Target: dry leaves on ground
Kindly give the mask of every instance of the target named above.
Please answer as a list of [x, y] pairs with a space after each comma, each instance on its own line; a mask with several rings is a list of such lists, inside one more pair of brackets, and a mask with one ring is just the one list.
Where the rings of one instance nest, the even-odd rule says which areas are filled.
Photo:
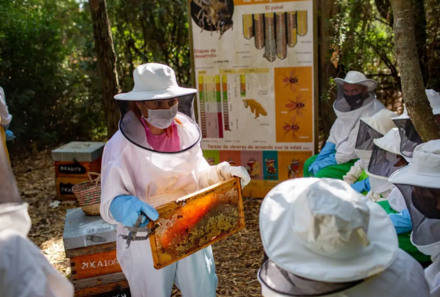
[[[57, 208], [51, 208], [49, 204], [56, 199], [55, 184], [55, 171], [53, 162], [50, 156], [50, 152], [46, 151], [25, 159], [13, 159], [12, 163], [14, 172], [23, 200], [29, 204], [29, 211], [32, 221], [32, 226], [29, 237], [36, 245], [40, 247], [52, 265], [60, 272], [68, 277], [70, 276], [70, 262], [65, 257], [63, 242], [63, 234], [65, 214], [68, 208], [78, 207], [78, 204], [62, 204]], [[246, 198], [244, 202], [246, 228], [238, 233], [215, 244], [213, 248], [217, 274], [219, 279], [219, 285], [217, 291], [217, 297], [235, 296], [250, 297], [261, 296], [260, 289], [256, 276], [262, 260], [263, 253], [258, 226], [258, 215], [262, 199]], [[176, 287], [171, 295], [175, 297], [182, 296]]]

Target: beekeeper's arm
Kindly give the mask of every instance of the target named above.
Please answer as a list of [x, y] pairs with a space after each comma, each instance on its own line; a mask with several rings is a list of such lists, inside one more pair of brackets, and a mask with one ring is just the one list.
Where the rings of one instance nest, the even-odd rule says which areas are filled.
[[[109, 161], [102, 164], [101, 183], [101, 198], [100, 213], [102, 218], [110, 224], [115, 224], [118, 222], [126, 226], [134, 226], [141, 211], [148, 216], [149, 219], [153, 220], [157, 220], [159, 215], [154, 208], [131, 194], [129, 193], [135, 193], [133, 184], [131, 183], [129, 178], [123, 171], [117, 161]], [[145, 218], [140, 227], [146, 226], [148, 224], [149, 220]]]
[[350, 161], [350, 160], [357, 159], [357, 157], [355, 153], [355, 148], [359, 127], [359, 120], [355, 127], [351, 131], [347, 140], [341, 143], [337, 149], [335, 157], [337, 164], [344, 164]]
[[308, 170], [315, 176], [317, 172], [326, 167], [337, 164], [335, 158], [335, 145], [337, 141], [335, 134], [337, 131], [337, 127], [339, 124], [338, 120], [336, 120], [331, 129], [329, 138], [328, 139], [313, 163], [309, 166]]
[[0, 231], [0, 280], [1, 296], [6, 297], [72, 297], [75, 293], [72, 285], [69, 281], [53, 268], [42, 253], [40, 249], [27, 238], [12, 230]]
[[12, 116], [9, 114], [7, 104], [6, 106], [5, 94], [3, 88], [0, 87], [0, 124], [5, 127], [5, 129], [6, 131], [12, 119]]
[[[20, 196], [12, 170], [10, 165], [5, 146], [1, 145], [0, 146], [0, 203], [21, 203], [23, 202]], [[0, 145], [4, 140], [4, 134], [0, 133]]]
[[202, 170], [199, 174], [198, 179], [199, 187], [202, 189], [219, 182], [232, 178], [233, 176], [241, 178], [242, 189], [249, 183], [251, 179], [248, 172], [244, 167], [240, 166], [232, 166], [227, 162], [223, 162], [217, 165], [210, 166], [203, 157], [199, 168], [202, 168]]
[[364, 163], [360, 158], [350, 169], [348, 173], [344, 176], [343, 175], [343, 180], [350, 185], [354, 183], [358, 180], [362, 173], [365, 168]]

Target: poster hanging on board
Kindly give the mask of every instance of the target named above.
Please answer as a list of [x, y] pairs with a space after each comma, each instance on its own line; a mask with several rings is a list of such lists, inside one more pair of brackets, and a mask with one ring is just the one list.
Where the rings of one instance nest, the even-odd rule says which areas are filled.
[[206, 159], [212, 165], [225, 161], [236, 166], [245, 166], [253, 180], [244, 190], [244, 196], [253, 197], [263, 197], [279, 182], [293, 178], [301, 177], [304, 162], [313, 154], [315, 146], [315, 91], [313, 1], [261, 0], [189, 0], [189, 12], [193, 66], [197, 90], [198, 122], [202, 131], [202, 148]]

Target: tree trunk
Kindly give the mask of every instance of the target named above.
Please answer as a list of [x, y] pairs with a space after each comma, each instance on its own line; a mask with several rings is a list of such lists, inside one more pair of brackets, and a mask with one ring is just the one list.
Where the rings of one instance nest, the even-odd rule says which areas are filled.
[[396, 55], [401, 74], [401, 79], [403, 98], [410, 117], [417, 131], [424, 142], [435, 139], [440, 139], [440, 128], [434, 116], [425, 92], [423, 79], [418, 59], [414, 26], [413, 9], [411, 4], [411, 0], [391, 0], [394, 18], [394, 38]]
[[90, 10], [91, 10], [93, 26], [94, 30], [95, 46], [97, 54], [101, 83], [104, 107], [107, 125], [107, 134], [109, 139], [118, 129], [118, 122], [120, 117], [120, 113], [118, 105], [116, 101], [113, 97], [120, 92], [118, 77], [116, 66], [116, 57], [107, 13], [106, 2], [105, 0], [89, 0]]
[[324, 139], [328, 138], [330, 130], [336, 118], [336, 116], [333, 110], [333, 105], [334, 99], [330, 94], [330, 79], [337, 76], [337, 69], [333, 64], [331, 60], [332, 54], [336, 49], [332, 49], [330, 39], [333, 35], [333, 27], [330, 21], [336, 13], [335, 8], [335, 0], [320, 0], [318, 3], [318, 60], [319, 70], [318, 74], [319, 78], [319, 107], [322, 131], [324, 135]]

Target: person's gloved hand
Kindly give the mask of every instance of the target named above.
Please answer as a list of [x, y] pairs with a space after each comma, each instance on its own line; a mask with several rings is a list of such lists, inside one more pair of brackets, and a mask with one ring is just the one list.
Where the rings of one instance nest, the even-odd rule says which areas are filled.
[[401, 213], [395, 214], [389, 214], [389, 216], [396, 230], [397, 234], [400, 234], [410, 232], [412, 229], [412, 224], [410, 216], [408, 209], [404, 209]]
[[[318, 172], [317, 168], [319, 168], [319, 166], [317, 164], [322, 161], [329, 157], [331, 155], [335, 153], [335, 144], [327, 141], [323, 148], [321, 150], [314, 162], [309, 166], [308, 170], [314, 175]], [[321, 169], [324, 168], [323, 166]]]
[[368, 192], [371, 190], [370, 181], [369, 183], [369, 178], [367, 178], [361, 181], [358, 181], [350, 185], [354, 190], [360, 193], [367, 192]]
[[13, 133], [12, 131], [8, 130], [6, 132], [6, 141], [10, 141], [15, 139], [16, 137]]
[[250, 176], [248, 172], [244, 167], [240, 166], [230, 166], [228, 162], [223, 162], [217, 165], [217, 169], [219, 173], [224, 179], [228, 179], [232, 176], [239, 177], [241, 180], [241, 184], [243, 189], [246, 185], [248, 185], [251, 180]]
[[[110, 207], [110, 211], [112, 215], [117, 222], [121, 223], [125, 226], [130, 227], [134, 226], [138, 217], [142, 211], [149, 219], [154, 221], [158, 219], [159, 215], [156, 209], [134, 196], [121, 195], [115, 198], [111, 203]], [[149, 220], [145, 218], [141, 223], [140, 227], [143, 227], [147, 225]]]
[[335, 158], [335, 154], [332, 154], [327, 157], [327, 158], [317, 161], [316, 159], [312, 165], [310, 165], [309, 170], [313, 175], [315, 175], [322, 169], [329, 166], [336, 165], [337, 165], [337, 162]]
[[320, 161], [335, 153], [335, 144], [327, 141], [323, 148], [321, 150], [314, 162], [319, 161]]

